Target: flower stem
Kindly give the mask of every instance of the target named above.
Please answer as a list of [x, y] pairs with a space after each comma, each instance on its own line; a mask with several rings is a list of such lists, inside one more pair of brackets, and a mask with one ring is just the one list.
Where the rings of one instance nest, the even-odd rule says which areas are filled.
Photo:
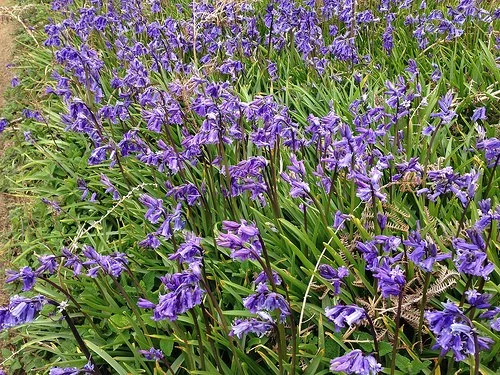
[[421, 354], [423, 350], [422, 331], [424, 319], [425, 305], [426, 307], [427, 297], [427, 293], [430, 282], [431, 276], [431, 272], [427, 272], [425, 277], [423, 289], [422, 294], [422, 298], [421, 302], [420, 311], [419, 323], [417, 333], [417, 341], [419, 344]]
[[401, 291], [398, 298], [398, 303], [396, 319], [396, 323], [394, 337], [393, 347], [392, 354], [391, 366], [390, 375], [394, 375], [395, 371], [396, 360], [396, 356], [398, 349], [399, 336], [400, 324], [400, 319], [402, 307], [403, 293], [403, 291]]

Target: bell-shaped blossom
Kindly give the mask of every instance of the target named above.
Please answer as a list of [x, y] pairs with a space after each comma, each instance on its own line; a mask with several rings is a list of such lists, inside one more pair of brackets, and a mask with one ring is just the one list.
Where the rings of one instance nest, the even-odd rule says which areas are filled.
[[359, 323], [366, 319], [366, 313], [364, 309], [356, 305], [338, 305], [325, 309], [325, 314], [328, 319], [332, 321], [335, 325], [335, 330], [339, 331], [347, 325], [350, 327]]
[[382, 371], [382, 366], [376, 360], [372, 355], [364, 355], [361, 350], [356, 349], [348, 353], [343, 356], [332, 359], [330, 363], [330, 371], [337, 372], [341, 372], [346, 374], [367, 375], [375, 375]]

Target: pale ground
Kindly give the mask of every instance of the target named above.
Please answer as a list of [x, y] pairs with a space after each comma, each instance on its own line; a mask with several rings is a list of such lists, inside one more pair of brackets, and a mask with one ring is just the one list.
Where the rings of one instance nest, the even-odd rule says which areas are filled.
[[[13, 32], [17, 26], [15, 21], [11, 21], [0, 16], [0, 109], [5, 104], [4, 93], [5, 89], [10, 85], [10, 81], [12, 77], [12, 71], [5, 66], [11, 61], [13, 48]], [[5, 194], [0, 192], [0, 270], [4, 268], [6, 256], [4, 247], [6, 235], [9, 229], [8, 210], [9, 205], [14, 202]], [[0, 272], [0, 305], [5, 304], [5, 297], [2, 293], [2, 280], [3, 272]], [[0, 139], [0, 158], [8, 145], [4, 141]], [[9, 5], [9, 0], [0, 0], [0, 7]], [[0, 178], [4, 178], [2, 171], [0, 171]]]

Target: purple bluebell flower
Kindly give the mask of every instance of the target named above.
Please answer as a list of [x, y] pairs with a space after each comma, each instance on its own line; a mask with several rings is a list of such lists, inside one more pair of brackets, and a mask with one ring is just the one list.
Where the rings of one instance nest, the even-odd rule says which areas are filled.
[[429, 172], [427, 178], [430, 184], [428, 187], [417, 190], [417, 195], [426, 194], [428, 199], [432, 201], [436, 201], [438, 197], [451, 192], [459, 199], [464, 207], [473, 199], [477, 188], [477, 182], [479, 177], [479, 173], [472, 169], [470, 173], [460, 175], [454, 172], [452, 167], [446, 167], [442, 169]]
[[387, 225], [388, 219], [387, 215], [381, 213], [377, 213], [377, 215], [376, 219], [380, 229], [382, 230], [380, 231], [384, 231], [384, 230]]
[[41, 198], [42, 203], [46, 204], [46, 205], [51, 207], [54, 210], [55, 214], [62, 212], [62, 210], [58, 202], [57, 201], [53, 201], [45, 198]]
[[163, 206], [163, 200], [159, 199], [155, 199], [147, 194], [142, 194], [138, 201], [148, 208], [147, 213], [146, 211], [145, 217], [150, 223], [155, 224], [160, 220], [165, 213]]
[[171, 254], [168, 258], [171, 260], [176, 260], [181, 263], [191, 263], [194, 261], [199, 261], [201, 258], [203, 250], [201, 246], [201, 238], [196, 236], [192, 233], [187, 233], [185, 242], [180, 245], [175, 253]]
[[495, 167], [500, 161], [500, 139], [494, 138], [490, 138], [488, 139], [484, 139], [478, 142], [476, 146], [479, 150], [485, 150], [485, 156], [488, 163], [488, 167]]
[[178, 203], [172, 213], [166, 215], [164, 221], [161, 225], [156, 233], [162, 236], [167, 240], [171, 238], [174, 232], [180, 231], [184, 228], [186, 223], [183, 217], [182, 204]]
[[492, 209], [491, 204], [491, 200], [489, 197], [488, 199], [482, 200], [478, 202], [479, 212], [480, 219], [474, 224], [474, 228], [479, 232], [482, 232], [495, 221], [500, 222], [500, 205], [497, 205], [495, 209]]
[[388, 20], [386, 28], [382, 36], [382, 45], [385, 50], [390, 57], [391, 53], [391, 52], [394, 46], [393, 33], [394, 29], [392, 25], [392, 22]]
[[441, 349], [441, 356], [443, 356], [451, 350], [454, 354], [455, 360], [460, 361], [466, 360], [467, 356], [472, 355], [476, 352], [475, 337], [476, 335], [479, 350], [483, 350], [488, 349], [493, 342], [491, 339], [479, 336], [471, 325], [471, 322], [465, 315], [457, 305], [449, 302], [441, 304], [445, 307], [443, 311], [426, 311], [425, 317], [429, 323], [429, 327], [436, 337], [436, 343], [433, 348], [436, 349]]
[[201, 264], [198, 262], [192, 262], [187, 270], [173, 274], [168, 274], [161, 278], [163, 283], [169, 293], [160, 296], [157, 304], [141, 298], [138, 302], [138, 307], [145, 309], [153, 309], [153, 315], [152, 319], [156, 321], [167, 320], [173, 321], [177, 320], [179, 315], [188, 311], [202, 302], [204, 291], [200, 286], [201, 274]]
[[406, 71], [409, 73], [410, 73], [412, 80], [416, 78], [417, 75], [418, 77], [419, 72], [416, 61], [413, 59], [409, 59], [407, 68], [404, 70]]
[[484, 107], [479, 107], [475, 109], [472, 116], [471, 115], [471, 119], [473, 122], [477, 122], [479, 120], [487, 120], [486, 112], [486, 108]]
[[0, 121], [0, 133], [1, 133], [6, 129], [9, 124], [7, 120], [5, 118], [1, 118]]
[[386, 201], [386, 194], [381, 192], [380, 182], [382, 177], [381, 171], [376, 168], [372, 168], [368, 175], [363, 173], [355, 172], [351, 175], [357, 187], [356, 195], [364, 202], [371, 202], [374, 197], [382, 201]]
[[383, 264], [374, 270], [374, 277], [379, 280], [378, 286], [381, 291], [384, 298], [387, 298], [391, 296], [398, 296], [402, 291], [406, 283], [406, 278], [404, 273], [398, 264], [392, 268], [388, 264]]
[[268, 72], [272, 81], [276, 81], [278, 78], [277, 71], [278, 71], [276, 63], [269, 61], [267, 67]]
[[38, 258], [40, 265], [35, 272], [38, 275], [42, 274], [46, 272], [50, 274], [53, 274], [56, 270], [58, 266], [58, 264], [57, 259], [55, 255], [43, 255]]
[[500, 331], [500, 317], [499, 317], [492, 320], [491, 319], [490, 326], [491, 328], [496, 331]]
[[453, 100], [453, 91], [448, 91], [445, 95], [438, 100], [438, 103], [440, 111], [439, 112], [435, 112], [431, 114], [431, 118], [439, 118], [442, 124], [449, 124], [454, 118], [456, 116], [456, 112], [451, 109], [452, 104]]
[[49, 375], [79, 375], [81, 372], [81, 370], [75, 367], [69, 368], [52, 367], [49, 372]]
[[244, 160], [234, 166], [229, 166], [229, 172], [231, 179], [231, 194], [233, 197], [241, 195], [246, 191], [250, 191], [252, 200], [263, 200], [262, 196], [267, 190], [263, 177], [263, 171], [268, 161], [262, 157], [252, 157], [247, 160]]
[[246, 334], [250, 333], [254, 333], [259, 337], [261, 337], [274, 328], [272, 322], [259, 320], [255, 318], [250, 318], [248, 319], [235, 319], [232, 324], [230, 333], [228, 334], [231, 336], [236, 336], [240, 339]]
[[321, 264], [318, 269], [320, 276], [327, 280], [331, 282], [334, 288], [334, 294], [337, 295], [341, 294], [340, 285], [343, 279], [349, 275], [349, 271], [346, 267], [340, 266], [337, 270], [330, 266], [326, 264]]
[[335, 324], [335, 329], [337, 332], [346, 327], [346, 323], [350, 327], [359, 323], [366, 319], [366, 313], [364, 309], [356, 305], [337, 305], [325, 309], [325, 316]]
[[241, 220], [241, 223], [238, 223], [230, 221], [223, 221], [223, 228], [229, 233], [220, 233], [217, 239], [217, 245], [223, 247], [231, 249], [231, 258], [243, 261], [250, 259], [257, 260], [260, 256], [262, 248], [259, 237], [259, 229], [252, 223], [248, 224], [245, 220]]
[[[168, 182], [164, 185], [169, 189], [166, 194], [167, 197], [171, 196], [177, 201], [186, 201], [189, 206], [192, 206], [198, 202], [201, 197], [201, 193], [195, 185], [191, 183], [188, 183], [174, 187]], [[202, 185], [200, 189], [203, 193], [204, 186]]]
[[434, 70], [431, 75], [431, 80], [435, 82], [439, 81], [441, 79], [442, 75], [441, 70], [440, 70], [438, 65], [433, 63], [432, 65], [434, 69]]
[[63, 248], [61, 252], [62, 256], [65, 260], [64, 266], [73, 269], [73, 273], [75, 277], [81, 274], [81, 270], [83, 266], [83, 263], [78, 256], [72, 253], [69, 249], [65, 248]]
[[46, 298], [40, 295], [30, 298], [29, 298], [16, 295], [11, 297], [8, 306], [4, 307], [0, 307], [0, 331], [4, 329], [24, 324], [33, 321], [42, 308], [47, 302]]
[[19, 77], [15, 76], [11, 79], [11, 87], [16, 87], [20, 85], [20, 82]]
[[427, 272], [431, 272], [435, 263], [445, 259], [451, 258], [451, 253], [443, 254], [438, 254], [438, 249], [435, 243], [429, 238], [423, 240], [418, 229], [410, 233], [407, 240], [403, 241], [403, 244], [414, 249], [408, 255], [408, 259], [415, 263], [420, 268]]
[[291, 314], [290, 308], [287, 302], [284, 297], [274, 292], [271, 292], [266, 284], [261, 283], [257, 285], [256, 289], [256, 293], [249, 296], [243, 299], [243, 304], [250, 312], [255, 314], [262, 311], [270, 312], [276, 310], [279, 312], [281, 320], [284, 320], [287, 316]]
[[36, 282], [37, 274], [33, 271], [31, 267], [26, 266], [21, 268], [18, 272], [10, 270], [7, 271], [7, 277], [5, 281], [6, 283], [10, 283], [19, 280], [23, 281], [23, 286], [22, 291], [28, 291], [32, 289]]
[[[97, 193], [95, 192], [91, 193], [85, 180], [78, 178], [77, 183], [78, 188], [82, 193], [81, 200], [83, 201], [87, 199], [88, 197], [89, 202], [96, 202], [96, 197]], [[90, 193], [90, 198], [89, 196]]]
[[107, 188], [105, 191], [105, 193], [112, 193], [113, 200], [118, 200], [120, 199], [120, 195], [118, 191], [115, 186], [111, 183], [110, 179], [104, 174], [101, 174], [100, 180], [103, 185]]
[[[263, 283], [267, 283], [269, 282], [267, 274], [265, 271], [263, 271], [254, 279], [254, 283], [257, 285]], [[281, 285], [282, 281], [280, 277], [276, 271], [272, 271], [272, 276], [274, 285]]]
[[452, 239], [452, 245], [456, 252], [456, 254], [453, 260], [459, 272], [464, 274], [482, 277], [487, 280], [490, 274], [494, 269], [493, 263], [489, 262], [486, 250], [486, 245], [481, 233], [474, 229], [468, 229], [467, 233], [469, 241], [459, 238]]
[[417, 176], [421, 177], [423, 173], [423, 169], [419, 162], [418, 161], [418, 157], [413, 157], [415, 158], [412, 158], [406, 162], [395, 164], [396, 170], [397, 168], [398, 173], [393, 175], [392, 180], [393, 181], [397, 181], [403, 179], [409, 173], [413, 173], [417, 174]]
[[342, 372], [346, 374], [369, 375], [375, 375], [382, 371], [382, 366], [376, 360], [372, 355], [364, 355], [361, 350], [356, 349], [348, 353], [343, 356], [332, 359], [330, 363], [330, 371], [337, 372]]
[[139, 350], [138, 352], [144, 356], [147, 360], [151, 360], [160, 361], [164, 359], [164, 355], [162, 351], [153, 347], [148, 350]]
[[161, 244], [159, 240], [154, 233], [150, 233], [148, 234], [147, 234], [146, 238], [139, 242], [138, 244], [140, 247], [153, 249], [157, 249]]
[[345, 221], [350, 221], [352, 215], [344, 214], [339, 210], [335, 212], [334, 219], [333, 228], [336, 230], [341, 230], [345, 228], [345, 224], [344, 226]]
[[295, 155], [291, 154], [290, 159], [291, 165], [287, 167], [288, 173], [283, 172], [281, 175], [282, 179], [286, 182], [291, 186], [290, 192], [291, 198], [296, 198], [300, 197], [305, 198], [308, 194], [310, 192], [310, 188], [307, 182], [303, 182], [306, 176], [304, 161], [298, 161]]
[[492, 296], [491, 294], [485, 293], [479, 293], [478, 291], [474, 290], [467, 290], [465, 293], [467, 302], [470, 306], [479, 309], [489, 309], [491, 306], [490, 302], [489, 302]]
[[83, 250], [83, 254], [88, 260], [82, 263], [85, 266], [89, 266], [91, 267], [88, 271], [87, 275], [93, 278], [97, 277], [99, 269], [106, 274], [118, 278], [125, 269], [128, 263], [128, 260], [126, 255], [122, 253], [114, 253], [110, 255], [102, 255], [98, 253], [95, 249], [90, 246], [84, 246]]

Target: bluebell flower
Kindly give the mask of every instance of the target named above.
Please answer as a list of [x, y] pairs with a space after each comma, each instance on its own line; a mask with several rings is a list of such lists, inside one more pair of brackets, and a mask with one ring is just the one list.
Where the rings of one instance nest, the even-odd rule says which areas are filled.
[[426, 311], [425, 316], [429, 323], [429, 327], [436, 337], [436, 344], [432, 347], [435, 349], [441, 349], [441, 356], [445, 355], [451, 350], [454, 355], [456, 361], [464, 361], [469, 355], [476, 353], [475, 336], [477, 336], [478, 350], [484, 350], [489, 348], [493, 342], [491, 339], [479, 336], [471, 325], [471, 322], [456, 304], [448, 302], [441, 304], [445, 307], [443, 311]]
[[356, 349], [348, 353], [343, 356], [332, 359], [330, 363], [330, 371], [337, 372], [342, 372], [346, 374], [367, 375], [373, 375], [377, 374], [382, 371], [382, 366], [376, 360], [372, 355], [364, 355], [361, 350]]
[[460, 238], [456, 238], [452, 240], [452, 244], [456, 252], [456, 254], [453, 260], [459, 272], [469, 275], [481, 277], [488, 279], [490, 273], [494, 270], [494, 266], [488, 259], [486, 252], [485, 243], [481, 233], [474, 229], [468, 229], [467, 233], [470, 242]]
[[392, 269], [388, 264], [384, 263], [380, 266], [375, 268], [373, 276], [378, 279], [378, 286], [381, 291], [384, 298], [387, 298], [391, 296], [399, 296], [403, 289], [406, 282], [405, 274], [398, 264]]
[[288, 173], [283, 172], [281, 175], [282, 179], [286, 182], [291, 186], [290, 194], [292, 198], [296, 198], [300, 197], [305, 198], [308, 194], [310, 192], [310, 188], [307, 182], [304, 181], [306, 176], [304, 161], [298, 161], [295, 155], [293, 153], [290, 158], [291, 165], [287, 167]]
[[161, 244], [159, 240], [155, 234], [153, 233], [148, 233], [145, 238], [138, 243], [139, 246], [145, 248], [156, 249], [161, 246]]
[[489, 302], [492, 296], [491, 294], [484, 293], [482, 294], [475, 290], [469, 290], [465, 292], [466, 296], [467, 303], [472, 307], [476, 308], [477, 309], [489, 309], [491, 306]]
[[340, 286], [343, 279], [349, 275], [349, 270], [345, 267], [341, 266], [336, 270], [332, 267], [326, 264], [321, 264], [318, 269], [320, 276], [331, 282], [334, 289], [334, 294], [337, 295], [341, 293]]
[[105, 193], [112, 193], [113, 200], [118, 200], [120, 199], [120, 195], [118, 191], [115, 186], [111, 183], [110, 179], [104, 174], [101, 174], [100, 180], [102, 184], [106, 187]]
[[270, 312], [278, 310], [281, 320], [284, 320], [287, 316], [291, 314], [290, 308], [287, 302], [284, 297], [274, 292], [269, 291], [268, 285], [262, 283], [257, 285], [256, 293], [249, 296], [243, 299], [243, 304], [250, 312], [255, 314], [262, 311]]
[[346, 323], [350, 327], [359, 323], [366, 319], [366, 313], [364, 309], [356, 305], [337, 305], [325, 309], [325, 316], [334, 323], [335, 329], [337, 332], [346, 327]]
[[178, 203], [174, 210], [171, 214], [166, 214], [164, 222], [160, 226], [156, 234], [163, 236], [167, 240], [171, 238], [174, 232], [180, 231], [184, 229], [186, 222], [184, 219], [182, 209], [182, 204]]
[[20, 82], [19, 77], [15, 76], [11, 79], [11, 87], [16, 87], [20, 85]]
[[345, 228], [345, 224], [344, 226], [345, 221], [350, 221], [352, 215], [344, 214], [339, 210], [335, 212], [334, 219], [333, 228], [336, 230], [341, 230]]
[[457, 113], [451, 109], [452, 104], [453, 100], [453, 91], [448, 91], [445, 95], [438, 100], [438, 103], [440, 111], [439, 112], [435, 112], [431, 114], [431, 118], [439, 118], [442, 124], [449, 124], [453, 120]]
[[114, 253], [110, 255], [102, 255], [96, 252], [95, 249], [90, 246], [84, 246], [83, 250], [83, 254], [88, 260], [82, 263], [85, 266], [89, 266], [91, 267], [88, 271], [87, 275], [93, 278], [97, 277], [99, 269], [103, 272], [116, 278], [120, 276], [123, 271], [125, 270], [128, 263], [128, 260], [126, 255], [122, 253]]
[[241, 220], [241, 223], [226, 221], [223, 222], [223, 229], [227, 230], [228, 233], [220, 233], [217, 239], [217, 245], [231, 249], [231, 258], [243, 261], [250, 259], [257, 260], [260, 256], [262, 248], [259, 237], [259, 229], [252, 223], [248, 224], [245, 220]]
[[56, 256], [52, 255], [43, 255], [38, 258], [39, 263], [40, 261], [40, 266], [36, 269], [35, 274], [40, 275], [46, 272], [50, 274], [53, 274], [56, 270], [58, 266], [58, 264]]
[[434, 63], [433, 62], [432, 66], [434, 69], [431, 75], [431, 80], [435, 82], [439, 81], [441, 79], [442, 75], [441, 70], [440, 70], [438, 65]]
[[[267, 274], [265, 271], [263, 271], [254, 279], [254, 283], [257, 285], [263, 283], [267, 283], [269, 282]], [[281, 285], [282, 281], [280, 277], [276, 271], [272, 271], [272, 276], [274, 285]]]
[[65, 260], [64, 266], [73, 269], [73, 275], [76, 276], [80, 275], [83, 265], [83, 263], [78, 256], [72, 253], [69, 249], [65, 248], [63, 248], [61, 252], [62, 256]]
[[143, 194], [139, 199], [139, 203], [140, 202], [148, 208], [147, 213], [146, 211], [145, 217], [150, 223], [155, 224], [160, 220], [165, 213], [163, 206], [163, 200], [159, 199], [155, 199], [147, 194]]
[[157, 304], [145, 299], [140, 298], [137, 304], [139, 308], [148, 309], [153, 309], [153, 315], [152, 319], [158, 321], [165, 320], [176, 321], [179, 315], [188, 311], [202, 302], [202, 298], [205, 292], [200, 286], [201, 274], [201, 262], [192, 261], [187, 270], [172, 274], [168, 274], [161, 278], [163, 284], [168, 292], [159, 296], [159, 300]]
[[479, 107], [475, 109], [474, 110], [472, 117], [471, 115], [471, 119], [473, 122], [477, 122], [479, 120], [487, 120], [486, 112], [486, 108], [484, 107]]
[[248, 319], [235, 319], [232, 324], [230, 333], [228, 334], [231, 336], [236, 336], [240, 339], [246, 334], [250, 333], [254, 333], [259, 337], [261, 337], [274, 328], [272, 322], [259, 320], [255, 318], [250, 318]]
[[35, 284], [37, 276], [37, 274], [33, 271], [31, 267], [26, 266], [21, 268], [18, 272], [11, 270], [7, 270], [7, 277], [5, 281], [6, 283], [10, 283], [19, 280], [23, 281], [23, 286], [22, 290], [27, 291], [31, 290]]
[[381, 171], [376, 168], [372, 168], [368, 175], [362, 173], [356, 172], [352, 173], [352, 177], [357, 187], [356, 195], [364, 202], [371, 202], [373, 198], [378, 199], [384, 202], [386, 201], [386, 194], [381, 192], [381, 188], [380, 183], [382, 176]]
[[8, 306], [4, 307], [0, 307], [0, 331], [4, 329], [28, 323], [33, 321], [42, 308], [47, 302], [46, 298], [40, 295], [30, 298], [14, 295], [16, 296], [11, 297]]
[[0, 133], [2, 133], [7, 127], [9, 123], [8, 122], [5, 118], [1, 118], [0, 121]]
[[54, 211], [56, 215], [62, 212], [62, 210], [58, 202], [54, 200], [54, 201], [45, 198], [41, 198], [42, 203], [43, 203], [52, 208]]
[[445, 259], [451, 258], [451, 253], [443, 254], [439, 254], [437, 246], [430, 238], [422, 239], [419, 229], [410, 233], [407, 240], [403, 241], [403, 244], [413, 249], [408, 255], [408, 259], [415, 263], [420, 268], [427, 272], [432, 272], [433, 266], [435, 263]]
[[54, 367], [50, 369], [49, 374], [50, 375], [79, 375], [81, 372], [81, 370], [75, 367], [70, 368], [66, 368]]
[[139, 350], [138, 352], [144, 356], [147, 360], [151, 360], [160, 361], [164, 359], [164, 355], [162, 351], [153, 347], [148, 350]]
[[500, 161], [500, 139], [494, 138], [490, 138], [488, 139], [484, 139], [478, 142], [476, 146], [479, 150], [484, 150], [486, 159], [489, 167], [491, 168], [496, 166]]
[[201, 238], [196, 236], [192, 233], [187, 233], [185, 242], [180, 245], [177, 249], [175, 253], [171, 254], [168, 258], [171, 260], [176, 260], [182, 263], [191, 263], [194, 261], [199, 261], [201, 258], [203, 250], [201, 246]]

